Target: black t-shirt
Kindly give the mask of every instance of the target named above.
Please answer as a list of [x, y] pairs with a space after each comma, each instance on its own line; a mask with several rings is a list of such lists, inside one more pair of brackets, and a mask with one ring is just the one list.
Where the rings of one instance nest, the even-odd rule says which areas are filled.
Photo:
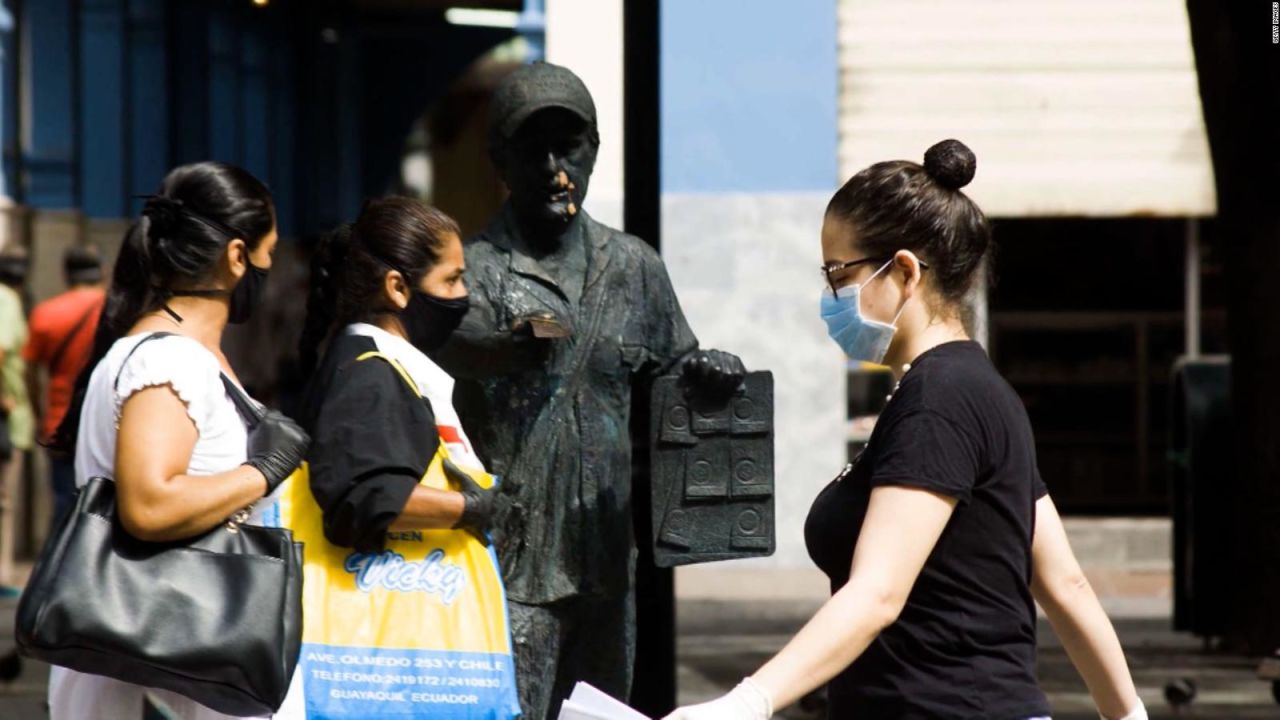
[[387, 530], [401, 512], [437, 450], [439, 438], [433, 411], [427, 398], [419, 397], [391, 364], [380, 358], [357, 360], [364, 353], [378, 350], [372, 337], [341, 333], [335, 336], [307, 388], [298, 420], [313, 438], [307, 454], [312, 492], [323, 512], [323, 526], [326, 539], [336, 545], [368, 552], [383, 548]]
[[1034, 504], [1046, 491], [1037, 471], [1032, 431], [1022, 401], [996, 371], [981, 346], [973, 342], [951, 342], [924, 353], [906, 373], [878, 421], [864, 452], [816, 498], [805, 526], [806, 543], [811, 557], [830, 579], [833, 593], [848, 582], [852, 557], [873, 488], [884, 485], [919, 487], [958, 499], [953, 514], [923, 568], [896, 623], [885, 629], [855, 662], [830, 682], [830, 718], [979, 718], [1013, 720], [1049, 715], [1048, 702], [1035, 681], [1035, 611], [1030, 589]]

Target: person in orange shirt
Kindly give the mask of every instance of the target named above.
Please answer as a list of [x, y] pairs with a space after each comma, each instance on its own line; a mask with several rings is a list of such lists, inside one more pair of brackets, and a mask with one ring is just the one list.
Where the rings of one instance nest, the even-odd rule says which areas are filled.
[[[68, 290], [37, 305], [30, 316], [28, 337], [23, 353], [31, 376], [32, 398], [42, 398], [38, 404], [40, 420], [39, 433], [41, 445], [49, 442], [66, 412], [71, 399], [76, 378], [90, 352], [105, 298], [101, 259], [96, 251], [85, 247], [71, 247], [64, 254], [64, 273]], [[50, 452], [51, 482], [54, 495], [54, 518], [58, 517], [69, 507], [75, 494], [74, 459]], [[47, 381], [41, 394], [37, 367], [44, 368]]]

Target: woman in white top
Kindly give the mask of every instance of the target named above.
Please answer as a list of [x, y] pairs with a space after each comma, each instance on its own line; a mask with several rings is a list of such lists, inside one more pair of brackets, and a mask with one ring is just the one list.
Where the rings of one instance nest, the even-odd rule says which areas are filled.
[[[149, 198], [140, 219], [130, 228], [115, 265], [113, 280], [95, 338], [93, 355], [78, 381], [76, 395], [55, 440], [55, 447], [74, 452], [77, 486], [96, 476], [112, 477], [116, 483], [119, 518], [126, 532], [146, 541], [175, 541], [200, 535], [270, 494], [298, 465], [308, 442], [306, 434], [289, 419], [273, 411], [250, 433], [227, 394], [219, 375], [237, 376], [219, 347], [226, 324], [246, 321], [257, 301], [277, 242], [273, 205], [268, 189], [243, 169], [205, 161], [176, 168], [165, 179], [158, 194]], [[216, 720], [228, 717], [172, 692], [150, 689], [110, 678], [54, 667], [50, 675], [49, 700], [53, 720], [138, 720], [146, 697], [181, 720]]]

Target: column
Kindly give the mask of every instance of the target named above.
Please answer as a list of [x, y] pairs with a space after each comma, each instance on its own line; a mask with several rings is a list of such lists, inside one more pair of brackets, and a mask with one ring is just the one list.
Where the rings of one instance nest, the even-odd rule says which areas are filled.
[[[14, 187], [14, 170], [8, 150], [16, 143], [16, 124], [12, 119], [17, 97], [13, 71], [15, 62], [13, 33], [14, 29], [14, 18], [5, 0], [0, 0], [0, 204], [8, 206], [10, 199], [10, 189]], [[8, 227], [7, 221], [0, 221], [0, 233], [5, 233]], [[5, 237], [0, 234], [0, 248], [3, 247]]]

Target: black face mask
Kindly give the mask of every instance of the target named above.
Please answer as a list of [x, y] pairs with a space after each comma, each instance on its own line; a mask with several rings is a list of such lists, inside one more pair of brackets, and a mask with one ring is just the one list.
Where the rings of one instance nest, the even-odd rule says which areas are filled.
[[232, 290], [229, 301], [229, 310], [228, 323], [233, 324], [243, 324], [249, 319], [261, 300], [262, 294], [269, 271], [257, 266], [248, 261], [246, 273]]
[[399, 316], [410, 342], [417, 348], [425, 353], [433, 352], [443, 346], [453, 332], [459, 325], [469, 309], [469, 296], [453, 299], [440, 298], [423, 292], [418, 291], [413, 293], [408, 304]]
[[[256, 307], [260, 303], [262, 294], [269, 271], [247, 261], [247, 269], [245, 274], [231, 291], [201, 289], [170, 291], [166, 294], [173, 297], [188, 296], [204, 297], [220, 295], [229, 295], [228, 324], [242, 324], [248, 321]], [[180, 323], [184, 320], [165, 303], [161, 308]]]

